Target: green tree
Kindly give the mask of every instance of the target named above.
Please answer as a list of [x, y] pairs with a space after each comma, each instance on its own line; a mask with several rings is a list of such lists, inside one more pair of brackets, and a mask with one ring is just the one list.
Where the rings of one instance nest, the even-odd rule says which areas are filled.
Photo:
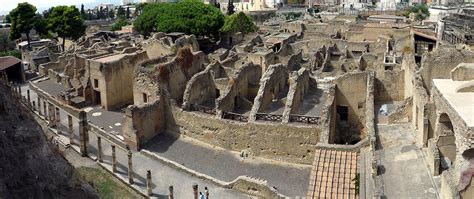
[[417, 5], [410, 6], [407, 13], [406, 12], [406, 17], [409, 17], [410, 12], [411, 13], [415, 13], [416, 15], [416, 20], [420, 20], [420, 21], [425, 19], [430, 16], [429, 9], [427, 5], [425, 4], [415, 4]]
[[255, 32], [257, 29], [257, 27], [251, 18], [242, 12], [238, 12], [240, 13], [235, 13], [229, 16], [226, 16], [224, 25], [223, 26], [220, 30], [222, 32], [233, 33], [240, 32], [244, 33]]
[[49, 34], [48, 33], [47, 21], [41, 14], [37, 14], [35, 18], [34, 25], [33, 23], [34, 28], [38, 34], [42, 37], [43, 37]]
[[129, 23], [126, 19], [122, 17], [118, 17], [117, 19], [111, 27], [111, 31], [123, 30], [122, 29], [122, 27], [128, 25], [129, 25]]
[[108, 14], [108, 16], [110, 19], [114, 19], [115, 17], [115, 13], [113, 9], [111, 9]]
[[33, 28], [34, 22], [36, 15], [36, 7], [30, 4], [25, 2], [26, 3], [19, 3], [16, 8], [12, 10], [9, 14], [12, 25], [11, 28], [10, 38], [13, 40], [21, 37], [21, 33], [25, 33], [27, 38], [28, 46], [29, 49], [30, 47], [30, 37], [29, 33], [32, 28]]
[[11, 23], [11, 18], [9, 14], [6, 14], [4, 18], [4, 22], [7, 23]]
[[124, 17], [125, 19], [125, 9], [121, 6], [119, 6], [117, 10], [117, 17]]
[[224, 23], [224, 16], [220, 11], [212, 5], [208, 5], [196, 0], [183, 0], [176, 3], [149, 4], [145, 6], [142, 14], [138, 16], [134, 23], [134, 28], [141, 34], [145, 36], [149, 36], [151, 32], [155, 31], [166, 32], [182, 32], [187, 34], [204, 35], [209, 35], [218, 36], [219, 30]]
[[53, 32], [57, 33], [59, 37], [63, 38], [63, 42], [62, 47], [65, 51], [65, 42], [66, 38], [70, 38], [76, 40], [84, 34], [86, 27], [79, 11], [76, 7], [72, 6], [58, 6], [53, 8], [50, 16], [48, 19], [48, 26]]
[[84, 6], [85, 5], [81, 4], [81, 8], [80, 12], [83, 19], [86, 20], [87, 18], [86, 12], [85, 11]]
[[137, 17], [142, 14], [142, 12], [144, 8], [147, 4], [148, 3], [139, 3], [135, 5], [135, 7], [134, 16]]

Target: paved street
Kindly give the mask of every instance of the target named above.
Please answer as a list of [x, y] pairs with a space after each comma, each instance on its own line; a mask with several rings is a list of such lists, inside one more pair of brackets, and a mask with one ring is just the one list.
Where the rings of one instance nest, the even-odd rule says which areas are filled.
[[378, 131], [380, 143], [379, 149], [377, 151], [380, 157], [380, 165], [378, 169], [378, 172], [381, 176], [384, 192], [387, 198], [438, 198], [438, 190], [434, 182], [429, 174], [428, 168], [425, 162], [422, 151], [417, 147], [409, 123], [403, 123], [405, 124], [378, 125]]
[[246, 175], [267, 180], [270, 186], [276, 187], [279, 192], [287, 196], [305, 196], [307, 191], [311, 166], [291, 165], [279, 163], [261, 158], [251, 158], [243, 159], [239, 157], [239, 154], [208, 145], [190, 138], [182, 136], [178, 139], [168, 133], [163, 133], [154, 139], [144, 148], [161, 156], [179, 163], [186, 167], [213, 177], [217, 179], [229, 182], [241, 175]]

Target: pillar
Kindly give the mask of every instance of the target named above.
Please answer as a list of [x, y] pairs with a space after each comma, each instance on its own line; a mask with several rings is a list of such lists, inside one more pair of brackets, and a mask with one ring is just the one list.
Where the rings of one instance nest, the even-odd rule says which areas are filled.
[[60, 109], [57, 107], [55, 107], [55, 125], [59, 130], [60, 122]]
[[49, 121], [49, 126], [51, 127], [53, 123], [53, 116], [54, 112], [53, 114], [54, 109], [52, 109], [52, 104], [48, 102], [47, 108], [48, 110], [48, 115], [47, 119], [48, 118], [47, 120]]
[[88, 135], [87, 122], [87, 116], [85, 111], [80, 111], [79, 114], [79, 127], [80, 145], [80, 151], [82, 156], [85, 157], [87, 156]]
[[148, 196], [152, 196], [152, 184], [151, 171], [149, 170], [147, 170], [147, 192]]
[[193, 193], [194, 199], [198, 199], [198, 185], [197, 184], [193, 184], [192, 186], [193, 190]]
[[31, 104], [30, 91], [31, 90], [27, 89], [27, 101], [28, 107], [32, 108], [30, 107], [32, 107]]
[[48, 117], [47, 108], [47, 101], [45, 100], [43, 100], [43, 111], [44, 109], [43, 115], [45, 120], [49, 120], [46, 118]]
[[68, 122], [68, 129], [69, 137], [70, 145], [73, 145], [74, 143], [74, 134], [73, 123], [72, 116], [68, 115], [67, 114]]
[[127, 145], [128, 153], [127, 152], [128, 160], [128, 173], [129, 183], [132, 184], [134, 183], [133, 178], [133, 170], [132, 157], [132, 153], [128, 146]]
[[117, 172], [117, 168], [115, 167], [117, 167], [116, 158], [116, 154], [115, 145], [113, 145], [111, 146], [112, 150], [112, 169], [113, 173]]
[[38, 107], [38, 113], [41, 117], [42, 114], [41, 107], [42, 109], [41, 105], [41, 101], [39, 100], [41, 100], [39, 96], [37, 97]]
[[173, 187], [171, 184], [169, 187], [169, 199], [174, 199], [173, 192]]
[[36, 105], [35, 101], [32, 101], [32, 107], [31, 105], [32, 111], [35, 111], [36, 107]]
[[101, 137], [98, 135], [97, 134], [97, 138], [98, 152], [98, 160], [101, 164], [103, 162], [102, 153], [101, 141]]
[[20, 98], [20, 102], [22, 98], [21, 89], [21, 85], [19, 84], [17, 84], [18, 90], [18, 94], [20, 95], [18, 95]]

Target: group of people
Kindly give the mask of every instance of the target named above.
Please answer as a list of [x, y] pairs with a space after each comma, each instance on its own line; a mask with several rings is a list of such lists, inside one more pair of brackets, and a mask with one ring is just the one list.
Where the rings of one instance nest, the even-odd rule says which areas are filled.
[[209, 192], [207, 187], [205, 187], [204, 194], [201, 192], [199, 192], [199, 199], [209, 199]]

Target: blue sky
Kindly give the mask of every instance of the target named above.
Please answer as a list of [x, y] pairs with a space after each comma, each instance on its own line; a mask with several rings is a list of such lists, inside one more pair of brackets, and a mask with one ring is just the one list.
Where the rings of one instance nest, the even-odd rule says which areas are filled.
[[15, 8], [17, 4], [23, 2], [27, 2], [37, 7], [38, 11], [41, 11], [49, 8], [53, 6], [62, 5], [75, 5], [79, 7], [82, 4], [84, 4], [86, 8], [91, 8], [98, 4], [103, 3], [113, 3], [118, 5], [122, 1], [118, 0], [0, 0], [0, 15], [6, 14], [11, 10]]

